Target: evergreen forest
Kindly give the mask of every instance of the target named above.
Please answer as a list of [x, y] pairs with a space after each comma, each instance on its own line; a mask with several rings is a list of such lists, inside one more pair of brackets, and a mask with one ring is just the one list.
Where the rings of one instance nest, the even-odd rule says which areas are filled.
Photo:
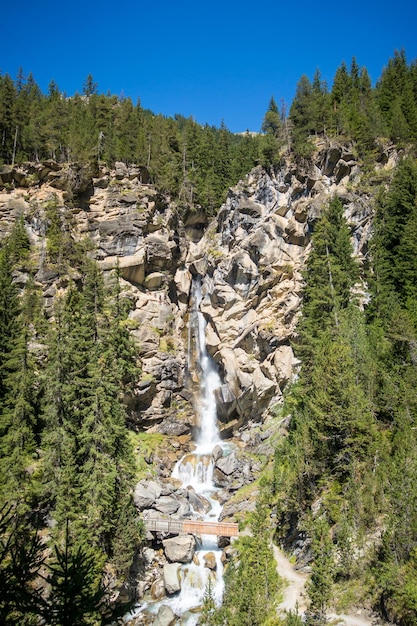
[[[277, 172], [284, 155], [305, 166], [321, 141], [349, 143], [365, 174], [362, 185], [372, 187], [373, 223], [368, 255], [362, 264], [355, 258], [342, 200], [332, 197], [315, 221], [305, 267], [303, 304], [293, 348], [301, 365], [277, 412], [289, 424], [260, 480], [257, 506], [249, 520], [250, 533], [238, 540], [240, 557], [228, 567], [223, 606], [215, 609], [209, 587], [199, 623], [209, 626], [298, 626], [303, 623], [296, 612], [279, 617], [275, 609], [282, 589], [271, 557], [270, 540], [289, 549], [298, 535], [309, 542], [308, 624], [325, 624], [327, 610], [337, 602], [341, 610], [356, 602], [396, 625], [412, 626], [417, 623], [417, 265], [417, 61], [408, 63], [404, 51], [393, 53], [375, 85], [356, 60], [341, 64], [330, 87], [322, 79], [318, 69], [313, 78], [301, 77], [288, 112], [272, 96], [259, 133], [232, 134], [223, 123], [219, 128], [198, 125], [192, 118], [158, 116], [128, 98], [102, 94], [89, 74], [80, 93], [68, 98], [53, 81], [44, 95], [32, 75], [0, 76], [0, 163], [2, 172], [28, 162], [141, 165], [154, 188], [172, 201], [179, 216], [199, 211], [209, 219], [215, 216], [231, 188], [255, 166]], [[127, 591], [132, 580], [132, 566], [145, 541], [145, 527], [132, 500], [137, 470], [128, 401], [142, 372], [129, 317], [130, 301], [121, 289], [119, 267], [104, 275], [95, 258], [94, 242], [86, 237], [75, 241], [53, 197], [44, 204], [48, 225], [42, 259], [34, 258], [23, 215], [15, 219], [12, 229], [0, 233], [0, 622], [6, 625], [81, 625], [114, 624], [130, 608], [129, 601], [111, 602], [110, 579]], [[40, 265], [58, 276], [59, 285], [51, 306], [46, 306], [35, 277]], [[392, 172], [378, 178], [373, 169], [382, 144], [395, 145], [400, 157]], [[29, 277], [23, 284], [17, 279], [24, 273]], [[14, 186], [3, 184], [6, 193]]]

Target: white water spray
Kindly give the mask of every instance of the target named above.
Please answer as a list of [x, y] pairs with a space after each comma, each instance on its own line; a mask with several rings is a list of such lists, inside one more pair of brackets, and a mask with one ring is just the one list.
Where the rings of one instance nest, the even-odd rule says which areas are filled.
[[199, 426], [200, 430], [196, 441], [197, 445], [196, 454], [211, 454], [214, 446], [220, 443], [220, 437], [217, 425], [217, 416], [215, 392], [221, 385], [221, 381], [217, 368], [207, 352], [205, 334], [206, 326], [206, 322], [201, 310], [202, 292], [200, 279], [196, 279], [193, 284], [193, 293], [194, 307], [193, 314], [196, 320], [196, 347], [198, 359], [198, 364], [201, 370], [200, 381], [200, 404], [198, 408]]

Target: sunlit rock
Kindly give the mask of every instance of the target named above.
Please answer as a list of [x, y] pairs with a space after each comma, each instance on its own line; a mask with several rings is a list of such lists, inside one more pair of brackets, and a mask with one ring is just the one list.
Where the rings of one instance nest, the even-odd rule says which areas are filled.
[[194, 535], [181, 535], [175, 537], [163, 540], [164, 551], [167, 558], [170, 562], [174, 562], [187, 563], [192, 561], [193, 556], [196, 546]]
[[167, 605], [162, 605], [159, 609], [156, 617], [153, 622], [153, 626], [172, 626], [176, 621], [176, 617], [172, 609]]
[[165, 589], [164, 580], [161, 578], [157, 578], [152, 584], [150, 590], [150, 594], [153, 600], [161, 600], [165, 595]]
[[140, 483], [137, 484], [134, 493], [134, 501], [139, 510], [150, 508], [160, 496], [161, 492], [161, 486], [155, 481], [149, 481], [144, 484]]
[[205, 567], [211, 570], [216, 570], [217, 568], [217, 564], [215, 555], [213, 552], [209, 552], [205, 554], [203, 558]]
[[170, 515], [178, 511], [180, 504], [177, 499], [171, 496], [162, 496], [156, 500], [154, 504], [154, 508], [164, 514]]
[[179, 573], [180, 565], [179, 563], [168, 563], [164, 564], [163, 571], [163, 578], [165, 589], [167, 594], [173, 594], [181, 590], [181, 582]]

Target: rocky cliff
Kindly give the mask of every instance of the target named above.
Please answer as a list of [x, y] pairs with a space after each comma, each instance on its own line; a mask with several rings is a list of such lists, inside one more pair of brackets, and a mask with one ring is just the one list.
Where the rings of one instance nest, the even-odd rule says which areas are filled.
[[[181, 218], [175, 204], [149, 184], [146, 170], [118, 163], [113, 170], [97, 166], [59, 165], [52, 162], [5, 169], [0, 174], [0, 213], [3, 234], [7, 232], [17, 215], [24, 215], [25, 225], [37, 254], [35, 279], [42, 288], [47, 310], [51, 311], [54, 296], [66, 287], [67, 280], [42, 264], [49, 227], [46, 206], [52, 197], [57, 204], [63, 226], [75, 241], [87, 236], [94, 244], [94, 254], [105, 273], [119, 266], [124, 292], [131, 302], [131, 331], [136, 338], [142, 371], [135, 395], [130, 401], [130, 414], [134, 427], [179, 436], [189, 433], [194, 425], [192, 382], [189, 376], [187, 325], [191, 281], [201, 275], [203, 292], [202, 310], [207, 322], [206, 338], [209, 351], [219, 368], [223, 383], [218, 393], [218, 413], [223, 433], [227, 436], [267, 416], [272, 406], [281, 400], [283, 390], [292, 377], [297, 363], [291, 345], [296, 338], [296, 324], [301, 311], [303, 282], [302, 272], [314, 223], [330, 197], [337, 195], [342, 201], [350, 224], [356, 255], [365, 258], [371, 223], [373, 198], [371, 184], [364, 185], [364, 174], [350, 147], [318, 142], [314, 157], [308, 164], [296, 163], [291, 156], [284, 156], [280, 164], [268, 172], [258, 166], [232, 190], [214, 220], [207, 224], [205, 216], [195, 210]], [[392, 168], [399, 155], [393, 150], [381, 150], [375, 170], [380, 177]], [[15, 277], [17, 282], [24, 283], [28, 277], [23, 272]]]

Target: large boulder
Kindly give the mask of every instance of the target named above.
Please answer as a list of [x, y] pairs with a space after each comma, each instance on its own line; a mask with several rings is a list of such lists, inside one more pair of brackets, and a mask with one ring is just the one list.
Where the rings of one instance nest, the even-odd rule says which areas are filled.
[[148, 508], [152, 508], [158, 498], [160, 498], [161, 492], [161, 486], [155, 481], [150, 481], [144, 484], [140, 482], [136, 486], [134, 494], [134, 501], [136, 506], [139, 510], [143, 510]]
[[163, 577], [166, 593], [170, 595], [180, 591], [181, 587], [181, 582], [179, 573], [180, 565], [179, 563], [165, 563], [163, 569]]
[[163, 540], [164, 551], [167, 558], [170, 562], [175, 562], [186, 563], [191, 562], [196, 548], [196, 542], [193, 535], [179, 535], [179, 536]]
[[216, 570], [217, 568], [217, 564], [215, 555], [213, 552], [209, 552], [204, 555], [204, 566], [207, 568], [211, 570]]
[[164, 514], [170, 515], [178, 511], [180, 505], [179, 501], [175, 498], [171, 496], [162, 496], [155, 502], [154, 507], [155, 509]]
[[232, 473], [236, 471], [239, 465], [238, 460], [233, 452], [226, 456], [221, 456], [216, 462], [215, 467], [221, 471], [224, 474], [228, 476], [232, 474]]
[[157, 271], [172, 269], [172, 265], [173, 259], [171, 242], [168, 242], [161, 237], [156, 235], [150, 235], [145, 239], [146, 257], [146, 268], [147, 272], [159, 272]]
[[187, 490], [187, 497], [189, 502], [192, 507], [197, 513], [201, 513], [205, 514], [210, 510], [211, 506], [209, 502], [205, 497], [200, 494], [197, 494], [194, 488], [188, 485]]
[[176, 622], [176, 616], [170, 606], [166, 605], [162, 605], [159, 609], [156, 617], [153, 623], [153, 626], [173, 626]]

